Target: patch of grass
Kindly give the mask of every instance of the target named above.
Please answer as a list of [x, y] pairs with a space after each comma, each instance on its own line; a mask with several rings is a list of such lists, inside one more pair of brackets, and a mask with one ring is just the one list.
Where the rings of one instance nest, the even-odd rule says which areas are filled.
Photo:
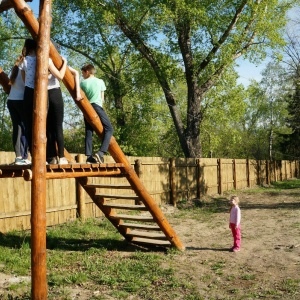
[[282, 281], [280, 289], [290, 294], [293, 294], [299, 290], [300, 284], [300, 279], [295, 279], [287, 278]]
[[[165, 252], [140, 252], [133, 246], [121, 240], [121, 236], [107, 220], [92, 219], [85, 222], [75, 221], [77, 222], [52, 227], [47, 230], [47, 275], [49, 299], [62, 300], [67, 300], [72, 298], [70, 294], [74, 285], [83, 288], [97, 287], [101, 286], [107, 290], [107, 295], [116, 299], [126, 299], [131, 295], [143, 299], [173, 299], [178, 295], [192, 296], [195, 290], [193, 283], [177, 276], [171, 262], [182, 253], [172, 248]], [[30, 248], [30, 232], [14, 232], [0, 236], [0, 256], [2, 264], [1, 271], [10, 274], [30, 276], [31, 259]], [[18, 285], [11, 285], [11, 295], [17, 296]], [[25, 287], [24, 295], [30, 293], [30, 283]], [[95, 295], [92, 299], [101, 299], [100, 295]]]
[[300, 187], [300, 180], [295, 179], [290, 179], [292, 180], [279, 181], [270, 183], [276, 188], [283, 189], [299, 189]]
[[225, 267], [225, 263], [224, 261], [220, 261], [215, 263], [211, 266], [211, 270], [212, 270], [218, 275], [222, 275], [223, 273], [223, 268]]
[[300, 222], [296, 222], [292, 224], [292, 227], [295, 228], [300, 228]]
[[256, 275], [254, 274], [243, 274], [245, 275], [241, 275], [241, 279], [246, 280], [255, 280], [256, 279]]

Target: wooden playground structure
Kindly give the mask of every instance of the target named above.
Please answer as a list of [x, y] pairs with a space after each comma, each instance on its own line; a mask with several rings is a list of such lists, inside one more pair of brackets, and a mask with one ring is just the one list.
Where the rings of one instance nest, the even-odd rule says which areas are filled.
[[[46, 157], [46, 127], [47, 107], [48, 57], [50, 57], [57, 68], [62, 67], [62, 58], [50, 40], [51, 12], [52, 0], [40, 0], [39, 21], [35, 18], [31, 9], [24, 0], [5, 0], [0, 3], [0, 12], [13, 8], [38, 44], [35, 88], [34, 93], [32, 165], [28, 166], [6, 165], [0, 165], [0, 178], [7, 178], [22, 177], [26, 180], [31, 181], [31, 261], [32, 299], [47, 299], [46, 252], [46, 180], [53, 179], [76, 178], [76, 180], [88, 194], [94, 202], [125, 239], [129, 242], [161, 246], [172, 246], [184, 251], [185, 248], [157, 204], [145, 188], [113, 136], [110, 142], [109, 151], [116, 163], [105, 164], [97, 164], [75, 163], [70, 154], [65, 151], [65, 155], [69, 163], [65, 165], [45, 165]], [[100, 138], [102, 136], [103, 128], [98, 116], [85, 96], [83, 100], [75, 102]], [[121, 177], [127, 179], [128, 184], [109, 186], [117, 191], [115, 195], [101, 193], [101, 189], [107, 188], [107, 185], [91, 184], [88, 177]], [[71, 95], [75, 100], [75, 83], [74, 78], [68, 67], [63, 82]], [[0, 67], [0, 82], [5, 92], [9, 92], [8, 77]], [[134, 192], [134, 196], [123, 195], [117, 192], [125, 189], [130, 189]], [[128, 201], [129, 204], [121, 204], [116, 202], [121, 199]]]

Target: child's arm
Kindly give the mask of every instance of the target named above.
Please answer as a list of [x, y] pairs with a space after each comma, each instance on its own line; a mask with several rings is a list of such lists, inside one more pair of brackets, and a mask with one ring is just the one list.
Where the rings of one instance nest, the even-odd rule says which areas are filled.
[[76, 95], [75, 100], [78, 101], [83, 100], [83, 98], [80, 91], [81, 91], [80, 85], [79, 82], [79, 72], [73, 68], [69, 66], [69, 69], [70, 71], [73, 75], [75, 79], [75, 89]]
[[54, 64], [52, 60], [53, 59], [49, 59], [49, 69], [50, 71], [57, 79], [62, 80], [65, 74], [67, 65], [67, 60], [63, 57], [62, 56], [63, 64], [60, 70], [57, 69]]

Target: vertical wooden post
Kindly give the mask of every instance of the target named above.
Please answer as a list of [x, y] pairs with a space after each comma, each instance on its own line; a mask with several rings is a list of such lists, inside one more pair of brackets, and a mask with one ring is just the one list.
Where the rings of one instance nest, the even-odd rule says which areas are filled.
[[[76, 178], [76, 194], [77, 210], [77, 214], [79, 218], [83, 221], [86, 219], [86, 215], [85, 213], [86, 209], [85, 200], [85, 193], [84, 189], [79, 182], [78, 178]], [[77, 154], [76, 161], [79, 163], [84, 163], [85, 157], [85, 155], [81, 154], [79, 154], [78, 156]]]
[[270, 161], [266, 160], [266, 184], [269, 185], [270, 183], [270, 173], [269, 166], [269, 162]]
[[[140, 159], [136, 159], [138, 160], [135, 160], [134, 169], [137, 175], [141, 180], [142, 178], [142, 161]], [[141, 205], [142, 203], [142, 201], [138, 200], [136, 200], [135, 203], [137, 205]]]
[[285, 179], [286, 181], [288, 177], [287, 176], [287, 162], [285, 159]]
[[237, 183], [236, 168], [236, 160], [234, 159], [232, 160], [233, 164], [233, 186], [236, 191], [237, 188]]
[[250, 174], [250, 166], [249, 159], [246, 159], [246, 173], [247, 183], [247, 187], [251, 188], [249, 187], [251, 187]]
[[219, 159], [217, 161], [217, 165], [218, 173], [217, 171], [218, 177], [218, 192], [221, 196], [223, 193], [222, 178], [222, 161], [223, 160]]
[[141, 167], [142, 163], [141, 160], [137, 159], [136, 161], [135, 159], [134, 169], [138, 177], [141, 178], [142, 172]]
[[196, 159], [196, 179], [197, 195], [197, 199], [200, 199], [201, 195], [201, 170], [200, 159]]
[[258, 160], [256, 161], [257, 165], [257, 182], [256, 180], [258, 186], [259, 185], [261, 184], [260, 171], [260, 161]]
[[178, 206], [177, 205], [177, 201], [176, 186], [176, 171], [175, 162], [175, 158], [170, 158], [169, 168], [169, 172], [170, 188], [170, 200], [174, 207]]
[[39, 28], [37, 40], [36, 67], [36, 71], [34, 95], [33, 122], [32, 163], [31, 221], [31, 255], [32, 299], [37, 300], [42, 300], [47, 299], [46, 257], [46, 166], [46, 123], [48, 95], [48, 91], [47, 87], [48, 83], [49, 53], [50, 30], [51, 22], [51, 0], [40, 0], [39, 23]]

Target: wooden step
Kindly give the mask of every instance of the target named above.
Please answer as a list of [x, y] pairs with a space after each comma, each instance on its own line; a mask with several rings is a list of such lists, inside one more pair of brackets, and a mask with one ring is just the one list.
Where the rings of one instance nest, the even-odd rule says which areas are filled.
[[123, 204], [119, 204], [111, 203], [113, 204], [105, 203], [103, 206], [105, 207], [117, 209], [122, 209], [133, 210], [148, 211], [148, 209], [143, 205], [133, 205]]
[[150, 222], [154, 222], [154, 220], [152, 216], [148, 216], [132, 215], [119, 214], [111, 216], [110, 217], [110, 218], [115, 219], [122, 219], [135, 221]]
[[84, 186], [87, 188], [103, 188], [120, 189], [128, 189], [132, 190], [132, 187], [130, 185], [126, 184], [122, 185], [118, 184], [88, 184]]
[[136, 237], [132, 239], [131, 242], [134, 243], [148, 244], [160, 246], [171, 246], [171, 243], [168, 241], [153, 239], [151, 239], [143, 238]]
[[139, 196], [133, 195], [119, 195], [113, 194], [115, 195], [111, 194], [98, 194], [97, 192], [96, 196], [99, 196], [104, 198], [119, 199], [136, 200], [140, 199], [139, 198]]
[[159, 226], [143, 224], [131, 223], [123, 223], [119, 225], [120, 227], [129, 228], [139, 229], [146, 230], [161, 231], [160, 227]]
[[133, 230], [126, 234], [127, 236], [136, 237], [147, 238], [152, 239], [167, 240], [166, 236], [162, 233], [154, 232], [150, 232], [137, 230]]

